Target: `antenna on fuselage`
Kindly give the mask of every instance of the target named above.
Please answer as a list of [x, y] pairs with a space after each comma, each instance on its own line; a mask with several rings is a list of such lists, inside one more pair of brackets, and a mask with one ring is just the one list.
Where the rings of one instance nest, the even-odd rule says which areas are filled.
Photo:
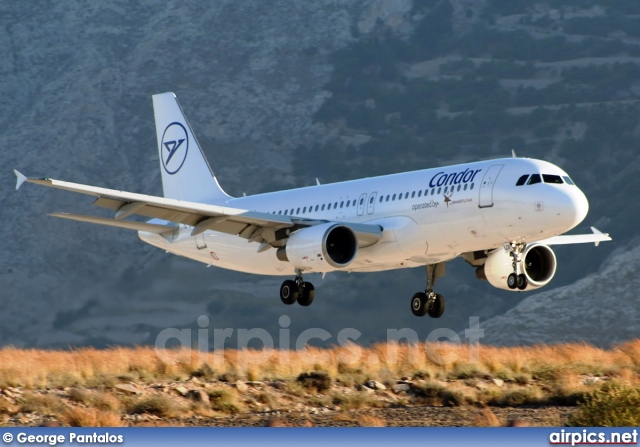
[[514, 149], [512, 149], [512, 157], [514, 158], [518, 158]]
[[314, 179], [316, 180], [316, 183], [319, 187], [321, 184], [318, 178]]

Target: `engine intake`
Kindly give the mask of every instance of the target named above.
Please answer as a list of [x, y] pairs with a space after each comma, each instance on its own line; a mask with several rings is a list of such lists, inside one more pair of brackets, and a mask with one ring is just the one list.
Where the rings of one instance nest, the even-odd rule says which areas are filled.
[[[539, 244], [531, 244], [526, 246], [520, 258], [519, 271], [527, 276], [528, 286], [525, 291], [534, 290], [544, 286], [549, 283], [555, 274], [557, 266], [555, 254], [551, 248], [545, 245]], [[475, 275], [480, 279], [485, 279], [492, 285], [497, 288], [514, 291], [507, 286], [507, 278], [509, 274], [513, 272], [512, 261], [511, 255], [502, 248], [490, 253], [484, 265], [478, 268]]]
[[346, 267], [351, 263], [357, 254], [358, 242], [353, 230], [346, 226], [333, 223], [327, 223], [306, 228], [296, 231], [289, 236], [286, 246], [277, 250], [277, 256], [279, 260], [292, 263], [297, 268], [307, 271], [329, 271]]

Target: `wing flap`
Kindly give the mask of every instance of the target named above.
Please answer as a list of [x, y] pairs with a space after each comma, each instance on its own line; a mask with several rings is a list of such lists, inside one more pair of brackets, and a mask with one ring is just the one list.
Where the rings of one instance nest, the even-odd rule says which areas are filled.
[[71, 220], [91, 223], [114, 227], [160, 234], [162, 235], [174, 232], [179, 229], [174, 226], [163, 225], [139, 222], [125, 221], [114, 219], [68, 213], [53, 213], [49, 216]]

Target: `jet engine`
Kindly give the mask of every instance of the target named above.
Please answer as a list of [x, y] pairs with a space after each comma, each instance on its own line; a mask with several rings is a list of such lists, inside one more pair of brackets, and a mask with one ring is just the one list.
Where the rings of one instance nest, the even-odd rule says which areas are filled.
[[[526, 246], [520, 257], [519, 272], [524, 274], [528, 281], [528, 287], [524, 290], [534, 290], [544, 286], [549, 283], [555, 274], [557, 265], [555, 254], [548, 246], [534, 243]], [[483, 266], [479, 267], [476, 272], [476, 276], [480, 279], [485, 279], [494, 287], [506, 290], [515, 291], [519, 291], [510, 289], [507, 284], [507, 279], [509, 274], [513, 273], [513, 259], [509, 252], [502, 249], [498, 249], [489, 254]]]
[[291, 262], [296, 268], [307, 271], [330, 271], [348, 266], [356, 256], [358, 248], [357, 238], [353, 230], [346, 226], [333, 223], [327, 223], [298, 230], [291, 234], [285, 246], [277, 250], [278, 260]]

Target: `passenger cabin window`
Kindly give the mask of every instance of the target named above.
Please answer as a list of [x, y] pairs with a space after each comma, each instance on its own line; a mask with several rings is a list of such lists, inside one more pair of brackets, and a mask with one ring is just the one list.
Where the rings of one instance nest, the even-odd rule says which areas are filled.
[[383, 202], [383, 198], [385, 198], [381, 195], [379, 199], [379, 203], [382, 203]]
[[330, 210], [331, 208], [331, 204], [330, 202], [327, 206], [327, 209]]
[[326, 210], [325, 209], [325, 204], [323, 204], [321, 208], [322, 211]]
[[390, 200], [390, 196], [388, 194], [385, 199], [386, 203], [387, 202]]
[[392, 200], [395, 201], [396, 197], [396, 194], [393, 194], [392, 196]]
[[343, 208], [344, 204], [344, 201], [341, 201], [340, 204], [340, 208]]
[[307, 208], [306, 205], [303, 209], [303, 214], [306, 213]]
[[296, 214], [300, 214], [300, 208], [297, 208], [296, 213]]
[[529, 175], [527, 174], [521, 176], [516, 183], [516, 186], [521, 186], [525, 184], [527, 179], [528, 179]]
[[570, 177], [566, 176], [563, 176], [564, 181], [568, 184], [571, 185], [575, 185], [575, 184]]
[[541, 183], [541, 178], [539, 174], [532, 174], [527, 184], [527, 185], [538, 184], [536, 183]]
[[421, 197], [422, 193], [422, 190], [419, 190], [418, 193], [418, 197]]
[[544, 182], [545, 183], [558, 184], [562, 184], [563, 182], [562, 178], [561, 177], [557, 175], [544, 174], [542, 175]]
[[370, 204], [373, 204], [374, 202], [374, 197], [371, 197], [370, 200]]
[[315, 208], [316, 213], [317, 212], [319, 208], [319, 205], [316, 205]]

